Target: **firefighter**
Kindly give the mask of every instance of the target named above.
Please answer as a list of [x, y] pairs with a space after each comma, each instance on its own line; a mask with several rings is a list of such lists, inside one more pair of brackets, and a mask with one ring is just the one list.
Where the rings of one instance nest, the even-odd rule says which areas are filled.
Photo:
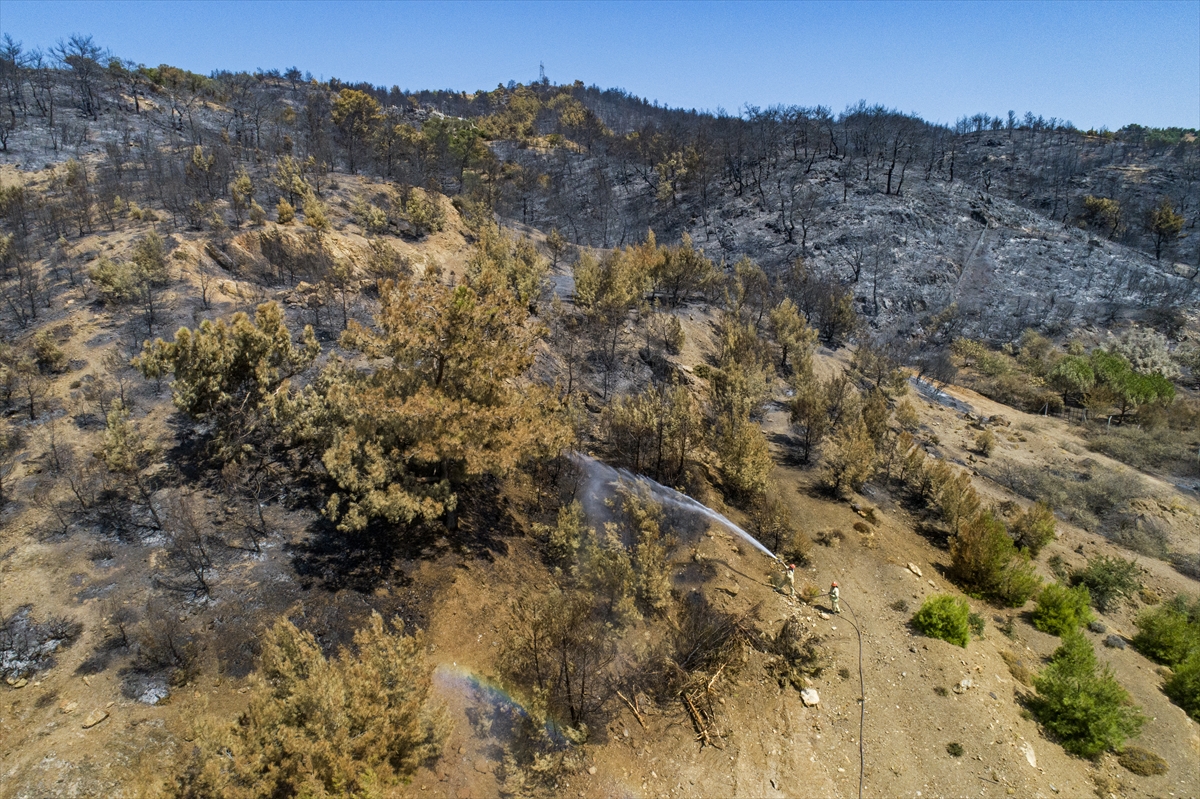
[[788, 564], [786, 571], [786, 577], [789, 589], [789, 594], [792, 599], [795, 599], [796, 595], [795, 590], [795, 564]]
[[835, 614], [840, 614], [840, 608], [839, 601], [840, 595], [838, 583], [833, 580], [829, 594], [831, 599], [832, 609]]

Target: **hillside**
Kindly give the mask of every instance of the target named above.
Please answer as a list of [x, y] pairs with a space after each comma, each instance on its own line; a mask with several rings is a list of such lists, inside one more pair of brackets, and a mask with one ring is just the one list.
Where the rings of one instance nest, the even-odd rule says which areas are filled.
[[[10, 119], [0, 160], [0, 677], [0, 796], [584, 796], [1191, 796], [1200, 780], [1200, 711], [1186, 681], [1200, 663], [1200, 469], [1192, 456], [1200, 446], [1194, 131], [1080, 132], [1056, 121], [974, 119], [948, 130], [877, 108], [756, 111], [736, 119], [655, 108], [622, 93], [544, 83], [470, 94], [391, 91], [270, 73], [200, 76], [169, 68], [101, 67], [90, 50], [59, 70], [5, 62]], [[1072, 631], [1046, 633], [1038, 596], [1085, 585], [1080, 636], [1100, 675], [1127, 693], [1103, 707], [1129, 723], [1069, 736], [1042, 708]], [[971, 612], [965, 647], [919, 632], [918, 610], [944, 595]], [[1117, 224], [1098, 218], [1083, 197], [1110, 198], [1122, 209]], [[1183, 642], [1166, 654], [1150, 645], [1158, 618]], [[1164, 204], [1181, 222], [1164, 233], [1142, 223]], [[1091, 757], [1077, 752], [1087, 734], [1103, 738]], [[793, 599], [782, 563], [797, 564]], [[826, 592], [838, 581], [841, 615]]]

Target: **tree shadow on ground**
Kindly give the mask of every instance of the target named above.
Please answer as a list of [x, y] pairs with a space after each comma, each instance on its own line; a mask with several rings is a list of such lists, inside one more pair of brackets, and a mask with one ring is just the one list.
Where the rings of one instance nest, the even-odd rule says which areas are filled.
[[931, 545], [940, 550], [949, 550], [949, 544], [951, 536], [950, 532], [926, 520], [916, 520], [913, 525], [913, 530], [919, 535], [927, 540]]
[[404, 584], [408, 579], [401, 569], [401, 561], [417, 559], [436, 540], [434, 531], [426, 527], [414, 526], [402, 528], [384, 523], [372, 523], [362, 531], [340, 532], [334, 524], [321, 517], [310, 525], [307, 537], [301, 542], [290, 547], [291, 562], [303, 590], [319, 587], [331, 592], [347, 589], [368, 595], [379, 588], [396, 583]]
[[107, 670], [113, 661], [128, 654], [128, 649], [119, 638], [112, 636], [106, 636], [98, 642], [89, 656], [83, 660], [75, 670], [75, 674], [79, 676], [86, 676], [98, 674]]
[[370, 594], [383, 587], [403, 587], [411, 583], [404, 566], [418, 560], [433, 560], [449, 552], [457, 552], [464, 556], [493, 561], [496, 555], [505, 555], [509, 551], [506, 538], [520, 534], [520, 528], [512, 517], [497, 481], [485, 479], [471, 484], [459, 492], [458, 521], [453, 531], [440, 523], [396, 525], [381, 521], [374, 521], [361, 531], [343, 532], [327, 519], [319, 518], [310, 525], [306, 539], [290, 548], [292, 566], [304, 589], [319, 587], [332, 592], [347, 590]]
[[803, 447], [799, 437], [785, 432], [769, 432], [766, 436], [769, 443], [777, 447], [777, 463], [782, 466], [803, 471], [810, 471], [815, 464], [812, 459], [805, 461], [802, 456], [803, 452]]
[[482, 478], [458, 493], [459, 501], [459, 521], [457, 529], [448, 533], [449, 545], [465, 555], [484, 559], [490, 562], [498, 555], [502, 556], [508, 553], [508, 538], [521, 535], [521, 527], [513, 517], [508, 499], [502, 492], [499, 480], [492, 478]]

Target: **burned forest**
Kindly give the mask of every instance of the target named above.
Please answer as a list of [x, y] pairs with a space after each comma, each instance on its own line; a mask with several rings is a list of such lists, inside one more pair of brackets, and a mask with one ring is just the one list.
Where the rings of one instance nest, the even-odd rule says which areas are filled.
[[1028, 113], [972, 114], [944, 126], [881, 105], [744, 107], [737, 115], [670, 108], [617, 89], [539, 79], [469, 93], [318, 79], [299, 69], [207, 74], [131, 62], [83, 34], [43, 50], [0, 41], [0, 797], [801, 796], [1191, 796], [1200, 782], [1200, 147], [1195, 130], [1139, 126], [1094, 131]]

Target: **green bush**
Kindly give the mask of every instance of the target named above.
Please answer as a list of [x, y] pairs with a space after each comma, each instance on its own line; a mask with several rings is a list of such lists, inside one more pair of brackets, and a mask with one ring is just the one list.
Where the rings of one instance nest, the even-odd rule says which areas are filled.
[[60, 373], [65, 371], [68, 365], [68, 359], [64, 351], [60, 348], [49, 330], [44, 329], [34, 336], [33, 343], [35, 359], [38, 366], [43, 372]]
[[920, 632], [929, 637], [941, 639], [961, 647], [966, 648], [970, 635], [969, 619], [970, 611], [966, 602], [950, 595], [943, 594], [929, 597], [912, 619], [913, 624]]
[[1035, 695], [1030, 701], [1030, 709], [1046, 730], [1057, 738], [1066, 751], [1084, 757], [1093, 758], [1110, 749], [1120, 749], [1125, 740], [1138, 732], [1145, 720], [1138, 708], [1132, 706], [1129, 695], [1114, 678], [1108, 665], [1099, 668], [1092, 644], [1080, 633], [1075, 630], [1064, 635], [1062, 644], [1054, 653], [1050, 663], [1034, 680]]
[[1164, 693], [1193, 719], [1200, 723], [1200, 651], [1194, 649], [1191, 654], [1175, 668], [1172, 675], [1163, 686]]
[[1037, 605], [1032, 614], [1033, 625], [1040, 630], [1054, 635], [1063, 636], [1090, 622], [1094, 617], [1090, 610], [1090, 595], [1086, 586], [1081, 585], [1071, 589], [1057, 584], [1050, 584], [1045, 587], [1038, 596]]
[[1157, 662], [1171, 666], [1175, 666], [1184, 661], [1192, 652], [1200, 651], [1200, 596], [1190, 603], [1181, 595], [1157, 607], [1142, 611], [1137, 620], [1139, 631], [1132, 641], [1134, 647], [1147, 657]]
[[1139, 568], [1135, 562], [1116, 557], [1098, 556], [1089, 559], [1085, 567], [1073, 574], [1073, 584], [1083, 584], [1089, 589], [1093, 603], [1101, 612], [1105, 612], [1132, 596], [1142, 587], [1138, 576]]
[[1038, 589], [1041, 580], [1034, 573], [1028, 557], [1018, 552], [1003, 523], [989, 511], [984, 511], [961, 526], [958, 534], [952, 538], [950, 547], [952, 560], [951, 573], [972, 595], [984, 596], [1007, 607], [1021, 607]]
[[1053, 512], [1049, 506], [1043, 502], [1037, 502], [1024, 512], [1014, 521], [1012, 530], [1016, 545], [1020, 548], [1029, 552], [1031, 557], [1037, 557], [1043, 547], [1055, 538], [1055, 520]]

